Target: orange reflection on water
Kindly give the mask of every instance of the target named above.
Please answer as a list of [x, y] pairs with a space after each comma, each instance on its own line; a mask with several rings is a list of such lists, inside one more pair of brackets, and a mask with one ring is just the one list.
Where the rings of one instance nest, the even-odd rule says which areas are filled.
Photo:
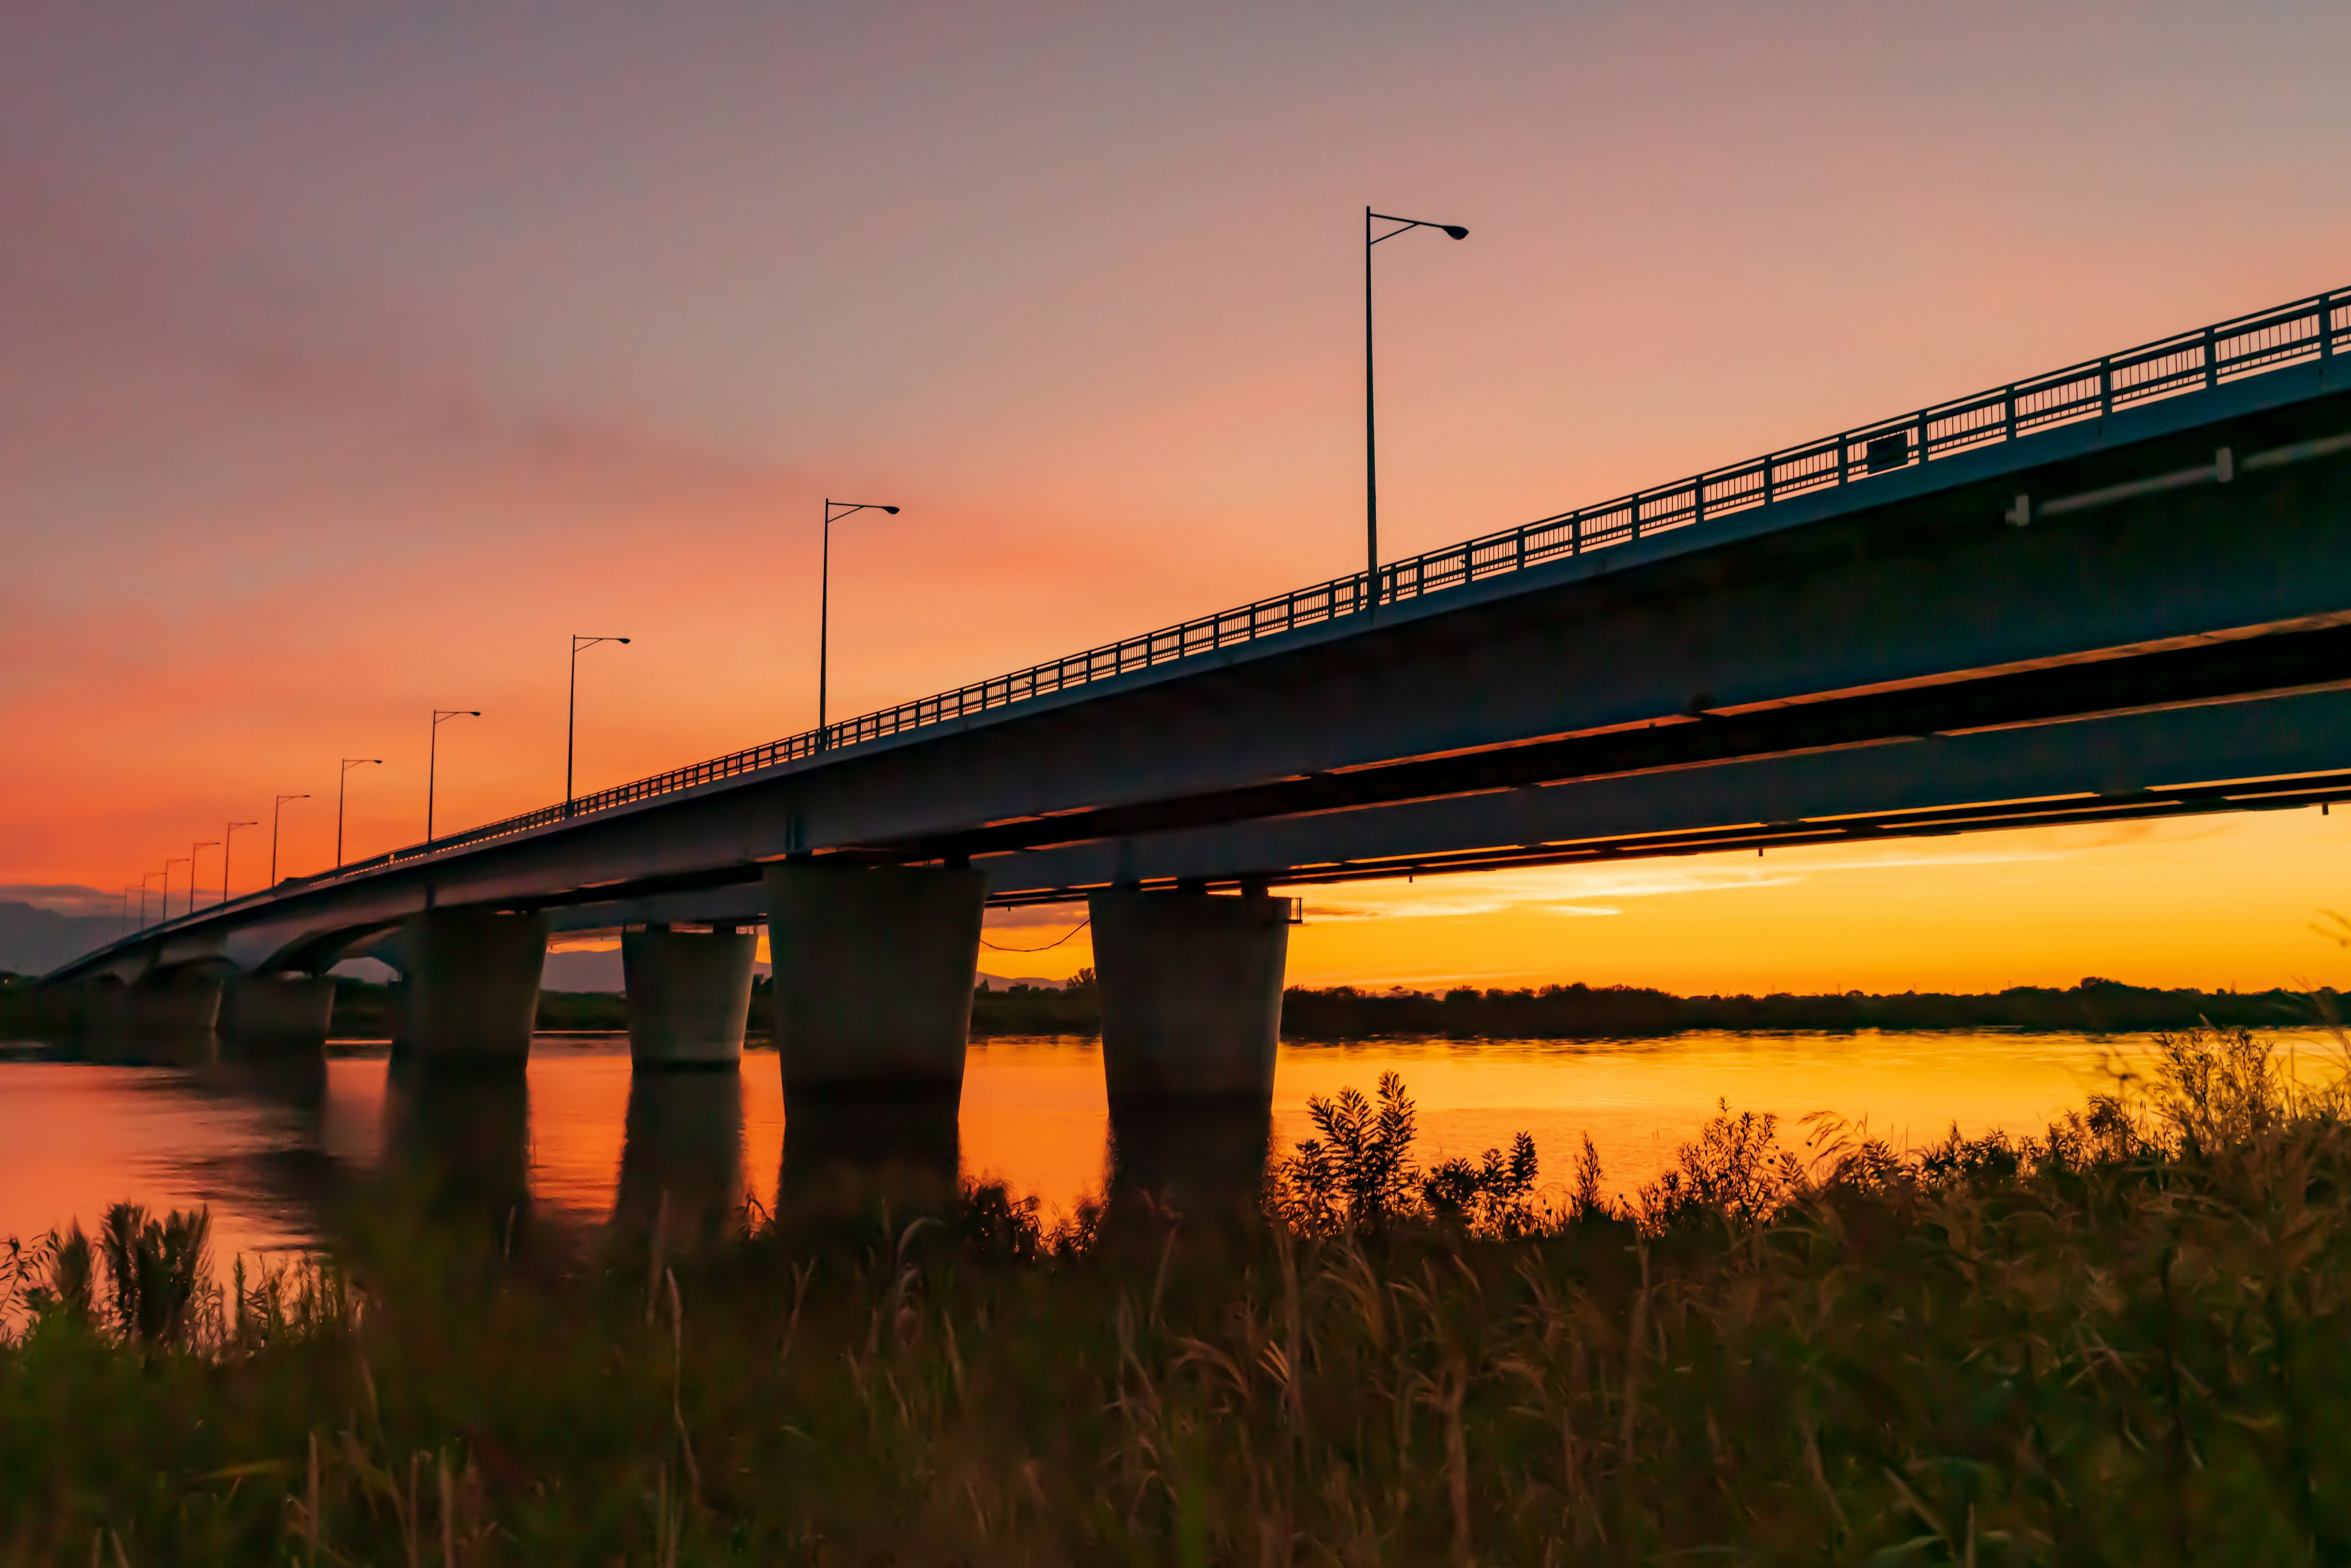
[[[378, 1170], [425, 1165], [478, 1186], [484, 1205], [598, 1225], [622, 1207], [651, 1211], [665, 1191], [708, 1223], [750, 1199], [768, 1208], [789, 1185], [780, 1072], [772, 1051], [747, 1054], [738, 1073], [632, 1073], [623, 1038], [542, 1038], [525, 1083], [418, 1082], [390, 1077], [382, 1054], [345, 1055], [291, 1073], [33, 1061], [0, 1061], [0, 1236], [30, 1237], [73, 1221], [94, 1228], [109, 1203], [128, 1198], [157, 1211], [209, 1204], [220, 1257], [322, 1240], [335, 1195]], [[1949, 1130], [2036, 1132], [2147, 1054], [2145, 1039], [1987, 1032], [1689, 1035], [1631, 1041], [1386, 1040], [1283, 1046], [1278, 1061], [1271, 1133], [1276, 1157], [1312, 1131], [1305, 1103], [1399, 1072], [1417, 1104], [1423, 1162], [1502, 1146], [1520, 1129], [1535, 1137], [1546, 1186], [1564, 1185], [1583, 1135], [1601, 1152], [1608, 1191], [1631, 1194], [1666, 1167], [1719, 1103], [1780, 1115], [1787, 1145], [1804, 1146], [1803, 1117], [1823, 1112], [1902, 1147], [1928, 1143]], [[1101, 1193], [1112, 1169], [1111, 1126], [1096, 1040], [997, 1039], [972, 1047], [958, 1119], [925, 1121], [904, 1147], [1039, 1197], [1051, 1214]], [[1122, 1154], [1146, 1173], [1257, 1157], [1256, 1135], [1198, 1139], [1180, 1129]], [[891, 1124], [844, 1119], [814, 1145], [831, 1155], [890, 1145]], [[2332, 1042], [2308, 1035], [2290, 1040], [2304, 1077], [2334, 1071], [2340, 1059]]]

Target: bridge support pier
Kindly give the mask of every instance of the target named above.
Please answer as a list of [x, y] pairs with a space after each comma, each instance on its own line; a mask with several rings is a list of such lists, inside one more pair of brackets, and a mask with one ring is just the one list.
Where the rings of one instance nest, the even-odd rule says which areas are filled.
[[528, 1061], [549, 925], [546, 914], [462, 909], [430, 911], [404, 921], [402, 948], [410, 967], [401, 988], [393, 1029], [394, 1055], [423, 1067], [520, 1070]]
[[681, 932], [657, 925], [623, 932], [622, 942], [632, 1063], [637, 1067], [736, 1066], [741, 1058], [750, 998], [757, 944], [757, 932], [723, 928], [706, 934]]
[[788, 862], [767, 868], [765, 881], [777, 1015], [777, 1034], [789, 1118], [794, 1105], [834, 1098], [959, 1101], [986, 893], [983, 874], [967, 869], [833, 866]]
[[1214, 1102], [1261, 1106], [1270, 1104], [1280, 1015], [1289, 924], [1289, 900], [1262, 894], [1213, 896], [1204, 894], [1115, 891], [1092, 895], [1090, 906], [1101, 1006], [1102, 1050], [1109, 1097], [1113, 1106]]
[[122, 1026], [133, 1042], [142, 1043], [185, 1043], [211, 1038], [219, 1020], [224, 988], [220, 976], [205, 972], [176, 971], [136, 981], [124, 991]]
[[33, 1021], [37, 1031], [88, 1042], [121, 1036], [127, 1031], [128, 987], [118, 976], [108, 974], [77, 985], [68, 990], [37, 990], [33, 997], [36, 1006]]
[[251, 1052], [273, 1055], [306, 1054], [322, 1051], [329, 1031], [335, 997], [335, 983], [330, 976], [243, 975], [230, 980], [222, 997], [220, 1028], [225, 1040]]

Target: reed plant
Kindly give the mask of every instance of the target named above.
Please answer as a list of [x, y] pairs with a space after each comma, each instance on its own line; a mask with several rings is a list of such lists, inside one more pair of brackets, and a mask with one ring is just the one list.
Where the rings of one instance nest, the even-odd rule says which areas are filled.
[[1262, 1224], [1116, 1200], [1057, 1227], [997, 1187], [911, 1207], [902, 1196], [746, 1218], [727, 1245], [681, 1247], [666, 1218], [580, 1243], [507, 1222], [453, 1228], [381, 1194], [307, 1287], [308, 1306], [243, 1333], [225, 1300], [190, 1333], [149, 1335], [94, 1307], [111, 1249], [14, 1254], [43, 1295], [0, 1357], [0, 1563], [2333, 1563], [2351, 1556], [2351, 1103], [2338, 1077], [2314, 1087], [2255, 1035], [2204, 1030], [2165, 1039], [2150, 1066], [2043, 1131], [1896, 1150], [1858, 1128], [1721, 1112], [1656, 1182], [1618, 1196], [1587, 1145], [1567, 1186], [1537, 1193], [1531, 1151], [1418, 1167], [1403, 1085], [1317, 1107], [1316, 1138], [1274, 1163]]

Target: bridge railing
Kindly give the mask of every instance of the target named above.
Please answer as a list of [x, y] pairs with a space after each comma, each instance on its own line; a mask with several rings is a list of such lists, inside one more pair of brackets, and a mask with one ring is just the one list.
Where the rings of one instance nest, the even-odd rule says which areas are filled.
[[2060, 424], [2103, 417], [2122, 407], [2208, 388], [2351, 349], [2351, 288], [2320, 295], [2181, 334], [1645, 490], [1384, 565], [1371, 586], [1363, 573], [1343, 577], [584, 796], [337, 868], [334, 878], [477, 843], [1040, 697], [1598, 549], [1604, 549], [1834, 486], [1847, 486]]

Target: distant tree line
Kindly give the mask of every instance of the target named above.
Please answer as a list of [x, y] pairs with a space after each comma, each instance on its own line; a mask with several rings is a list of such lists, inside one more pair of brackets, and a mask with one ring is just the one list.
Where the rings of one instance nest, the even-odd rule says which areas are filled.
[[[1695, 1030], [1930, 1030], [1987, 1028], [2116, 1032], [2189, 1029], [2205, 1022], [2219, 1028], [2308, 1027], [2333, 1024], [2340, 1015], [2337, 991], [2210, 991], [2137, 987], [2094, 976], [2071, 988], [2019, 987], [1984, 995], [1929, 992], [1678, 996], [1655, 988], [1576, 984], [1518, 989], [1290, 988], [1285, 994], [1281, 1032], [1298, 1040], [1413, 1035], [1548, 1038], [1647, 1036]], [[1093, 973], [1088, 968], [1064, 988], [1022, 986], [976, 990], [971, 1028], [975, 1035], [1094, 1035], [1101, 1025]], [[540, 994], [537, 1026], [545, 1030], [617, 1031], [627, 1028], [626, 998], [621, 993], [549, 991]], [[332, 1031], [344, 1038], [379, 1038], [388, 1030], [387, 987], [339, 977]], [[37, 1023], [29, 977], [0, 977], [0, 1030]], [[756, 980], [749, 1027], [756, 1037], [768, 1036], [773, 1018], [771, 981]]]
[[1529, 1038], [1650, 1035], [1693, 1030], [1728, 1030], [2010, 1028], [2099, 1032], [2186, 1029], [2205, 1021], [2219, 1027], [2293, 1027], [2331, 1022], [2337, 1015], [2335, 991], [2209, 991], [2142, 988], [2093, 976], [2070, 988], [2014, 987], [1996, 993], [1802, 994], [1677, 996], [1652, 988], [1578, 984], [1512, 990], [1458, 988], [1438, 994], [1420, 991], [1292, 988], [1285, 994], [1283, 1033], [1299, 1038], [1347, 1038], [1377, 1035], [1493, 1035]]

